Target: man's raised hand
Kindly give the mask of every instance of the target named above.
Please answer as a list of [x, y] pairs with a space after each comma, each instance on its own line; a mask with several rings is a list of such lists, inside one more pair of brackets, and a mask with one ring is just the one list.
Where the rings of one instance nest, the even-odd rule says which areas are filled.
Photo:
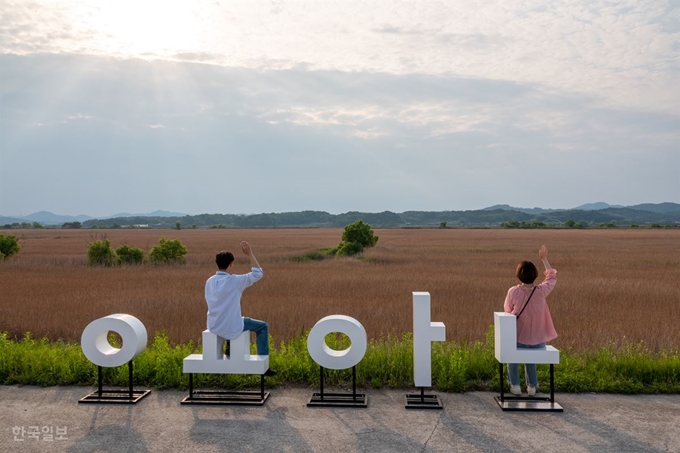
[[252, 251], [250, 245], [245, 241], [241, 241], [240, 245], [243, 252], [245, 254], [249, 256], [252, 255]]

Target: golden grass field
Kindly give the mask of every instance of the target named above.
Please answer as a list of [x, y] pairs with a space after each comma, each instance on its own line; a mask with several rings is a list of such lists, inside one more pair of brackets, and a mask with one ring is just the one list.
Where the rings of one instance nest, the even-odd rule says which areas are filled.
[[[412, 331], [412, 291], [430, 291], [433, 321], [445, 322], [448, 340], [482, 340], [493, 322], [493, 311], [502, 311], [507, 288], [517, 283], [513, 273], [518, 260], [529, 259], [542, 269], [536, 253], [542, 243], [549, 248], [549, 261], [558, 271], [558, 285], [548, 300], [559, 338], [551, 344], [581, 350], [642, 340], [653, 351], [679, 348], [680, 339], [680, 230], [593, 230], [403, 229], [375, 230], [380, 239], [375, 247], [365, 252], [363, 261], [349, 258], [299, 262], [290, 259], [339, 243], [342, 229], [227, 230], [61, 230], [47, 229], [0, 231], [20, 237], [21, 253], [0, 263], [0, 328], [18, 336], [29, 330], [34, 336], [78, 340], [85, 326], [94, 319], [114, 313], [128, 313], [142, 320], [150, 334], [164, 329], [172, 342], [198, 341], [205, 326], [206, 308], [203, 296], [204, 281], [215, 272], [214, 255], [218, 250], [232, 250], [236, 254], [235, 273], [248, 272], [248, 260], [238, 249], [239, 240], [249, 240], [266, 276], [243, 294], [243, 315], [268, 321], [275, 342], [300, 335], [325, 315], [346, 314], [361, 321], [371, 339]], [[189, 249], [185, 265], [157, 266], [89, 267], [86, 260], [86, 248], [94, 234], [105, 234], [115, 248], [125, 244], [148, 250], [162, 237], [179, 239]]]

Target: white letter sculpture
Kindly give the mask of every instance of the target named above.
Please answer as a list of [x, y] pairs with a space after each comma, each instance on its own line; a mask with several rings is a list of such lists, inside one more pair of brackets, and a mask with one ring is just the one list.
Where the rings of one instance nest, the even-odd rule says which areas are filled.
[[[330, 369], [345, 369], [353, 367], [361, 361], [365, 354], [367, 346], [367, 336], [364, 327], [355, 319], [351, 317], [343, 315], [332, 315], [323, 318], [317, 322], [311, 330], [308, 336], [307, 343], [308, 351], [313, 360], [322, 367]], [[335, 332], [343, 333], [349, 337], [351, 344], [349, 348], [341, 351], [334, 350], [328, 347], [325, 341], [325, 335]]]
[[[554, 401], [554, 364], [559, 364], [559, 350], [547, 344], [545, 348], [517, 349], [517, 320], [515, 315], [502, 312], [494, 312], [495, 346], [495, 357], [499, 362], [499, 367], [501, 379], [501, 395], [495, 399], [503, 411], [510, 410], [544, 411], [557, 412], [562, 412], [563, 408]], [[529, 396], [525, 397], [517, 396], [505, 397], [503, 389], [503, 363], [524, 364], [528, 363], [535, 364], [550, 364], [550, 397]], [[522, 400], [521, 403], [515, 400]]]
[[512, 314], [501, 312], [494, 312], [495, 322], [495, 358], [501, 363], [513, 363], [522, 364], [526, 363], [545, 364], [559, 364], [559, 350], [549, 345], [542, 349], [517, 349], [517, 337], [516, 316]]
[[[96, 320], [87, 325], [81, 336], [81, 347], [85, 357], [98, 366], [98, 386], [97, 390], [80, 399], [78, 403], [102, 403], [135, 404], [148, 395], [151, 390], [133, 390], [133, 373], [132, 360], [145, 350], [147, 343], [147, 330], [141, 321], [135, 317], [127, 314], [113, 314]], [[102, 367], [117, 367], [127, 363], [129, 372], [128, 390], [102, 389]], [[123, 343], [120, 349], [113, 347], [108, 340], [109, 331], [119, 333]]]
[[431, 317], [430, 304], [430, 296], [429, 292], [413, 292], [413, 310], [414, 374], [415, 387], [431, 387], [431, 342], [436, 341], [445, 341], [445, 325], [441, 322], [430, 322]]
[[202, 334], [203, 344], [202, 354], [192, 354], [186, 357], [183, 362], [183, 373], [244, 374], [264, 374], [269, 367], [269, 356], [250, 355], [250, 331], [244, 331], [234, 339], [230, 340], [230, 357], [223, 355], [223, 349], [224, 339], [205, 329]]
[[[86, 358], [96, 365], [103, 367], [115, 367], [120, 366], [130, 361], [144, 351], [147, 343], [147, 332], [142, 322], [135, 317], [127, 314], [113, 314], [93, 321], [85, 328], [81, 336], [81, 347]], [[112, 347], [108, 340], [108, 334], [111, 330], [121, 336], [123, 344], [120, 349]]]

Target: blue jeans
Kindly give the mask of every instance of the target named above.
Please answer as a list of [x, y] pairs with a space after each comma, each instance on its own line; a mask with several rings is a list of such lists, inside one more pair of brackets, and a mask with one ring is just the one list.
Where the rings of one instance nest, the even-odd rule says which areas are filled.
[[244, 317], [244, 327], [243, 331], [254, 331], [256, 334], [256, 346], [258, 355], [269, 355], [269, 349], [268, 326], [266, 322], [246, 317]]
[[[525, 376], [527, 384], [528, 385], [538, 386], [536, 364], [525, 364]], [[508, 377], [510, 385], [519, 385], [520, 383], [518, 364], [512, 364], [508, 363]], [[536, 345], [527, 345], [517, 342], [517, 349], [534, 349], [545, 348], [545, 343], [541, 343]]]

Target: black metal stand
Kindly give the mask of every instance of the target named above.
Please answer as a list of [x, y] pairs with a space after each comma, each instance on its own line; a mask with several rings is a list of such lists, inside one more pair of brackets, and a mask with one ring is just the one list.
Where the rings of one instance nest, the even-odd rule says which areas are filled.
[[91, 393], [80, 399], [77, 403], [94, 403], [99, 404], [103, 403], [110, 404], [135, 404], [149, 394], [152, 390], [133, 390], [133, 366], [132, 361], [128, 361], [128, 368], [129, 373], [128, 380], [128, 389], [102, 389], [102, 367], [98, 365], [98, 387], [97, 391]]
[[193, 373], [189, 373], [189, 395], [181, 401], [181, 405], [235, 405], [258, 406], [263, 406], [269, 397], [270, 393], [264, 391], [265, 375], [261, 375], [260, 392], [250, 391], [236, 391], [214, 390], [195, 390], [193, 386]]
[[407, 394], [405, 408], [408, 409], [443, 409], [443, 405], [438, 395], [425, 395], [424, 391], [424, 387], [420, 387], [420, 394]]
[[352, 366], [352, 394], [340, 393], [324, 393], [324, 368], [320, 366], [320, 393], [313, 393], [307, 407], [352, 407], [367, 408], [367, 396], [364, 394], [356, 394], [356, 366]]
[[500, 396], [494, 398], [503, 411], [536, 411], [559, 412], [563, 412], [563, 407], [554, 401], [554, 364], [550, 364], [550, 397], [530, 396], [505, 396], [504, 391], [504, 370], [503, 363], [499, 363], [500, 379]]

